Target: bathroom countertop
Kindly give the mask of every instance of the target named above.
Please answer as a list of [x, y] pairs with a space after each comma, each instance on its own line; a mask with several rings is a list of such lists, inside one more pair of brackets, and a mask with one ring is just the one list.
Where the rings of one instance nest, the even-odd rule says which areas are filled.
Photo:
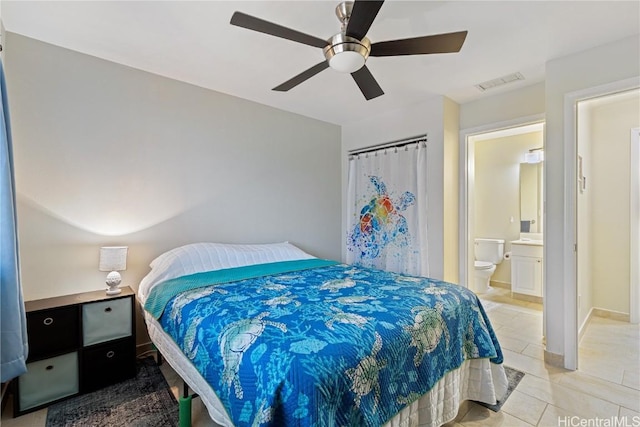
[[543, 240], [525, 239], [521, 239], [517, 240], [511, 241], [511, 244], [527, 245], [536, 246], [542, 246], [543, 244]]

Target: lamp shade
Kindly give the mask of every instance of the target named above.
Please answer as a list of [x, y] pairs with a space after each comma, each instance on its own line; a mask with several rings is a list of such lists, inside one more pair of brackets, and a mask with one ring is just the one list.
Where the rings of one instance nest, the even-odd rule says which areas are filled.
[[358, 70], [363, 67], [365, 63], [365, 59], [360, 53], [353, 51], [343, 51], [335, 54], [329, 61], [329, 66], [333, 69], [339, 72], [346, 73], [352, 73]]
[[128, 247], [126, 246], [111, 246], [107, 247], [101, 247], [100, 250], [99, 271], [121, 271], [126, 270], [126, 262]]

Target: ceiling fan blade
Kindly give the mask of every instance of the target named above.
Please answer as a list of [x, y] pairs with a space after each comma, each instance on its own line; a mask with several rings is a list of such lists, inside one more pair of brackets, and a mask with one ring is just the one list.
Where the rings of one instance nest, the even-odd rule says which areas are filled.
[[289, 90], [302, 83], [308, 79], [314, 76], [325, 69], [329, 67], [328, 61], [323, 61], [308, 69], [299, 74], [291, 79], [272, 89], [272, 90], [284, 92]]
[[384, 94], [383, 90], [381, 88], [369, 70], [366, 65], [351, 74], [356, 83], [367, 100], [370, 100]]
[[385, 0], [356, 0], [353, 6], [351, 14], [346, 31], [346, 35], [361, 40], [367, 33]]
[[232, 17], [230, 23], [233, 25], [278, 37], [315, 47], [324, 48], [328, 43], [327, 41], [283, 26], [276, 24], [239, 12], [235, 12]]
[[467, 31], [457, 32], [405, 39], [379, 42], [372, 44], [370, 55], [376, 57], [389, 56], [414, 55], [440, 53], [451, 53], [460, 51], [467, 35]]

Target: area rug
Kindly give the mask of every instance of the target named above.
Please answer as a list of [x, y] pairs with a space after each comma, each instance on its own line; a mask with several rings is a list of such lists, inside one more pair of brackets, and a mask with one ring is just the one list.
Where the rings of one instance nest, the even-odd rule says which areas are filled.
[[148, 357], [137, 362], [137, 375], [133, 378], [88, 394], [78, 396], [50, 406], [47, 413], [46, 427], [86, 427], [90, 426], [111, 427], [178, 427], [178, 404], [159, 368], [152, 357]]
[[503, 398], [494, 405], [489, 404], [481, 402], [475, 402], [497, 413], [503, 405], [507, 400], [510, 395], [517, 386], [526, 373], [506, 366], [504, 366], [505, 371], [508, 381], [508, 388]]

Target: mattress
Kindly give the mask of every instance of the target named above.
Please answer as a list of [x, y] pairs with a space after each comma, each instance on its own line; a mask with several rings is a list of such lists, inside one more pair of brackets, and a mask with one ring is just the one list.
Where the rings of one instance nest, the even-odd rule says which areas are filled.
[[[487, 359], [471, 359], [465, 361], [459, 368], [446, 374], [432, 389], [418, 400], [407, 406], [384, 426], [387, 427], [437, 427], [454, 419], [457, 415], [460, 404], [466, 400], [472, 400], [493, 404], [507, 391], [508, 382], [503, 366], [493, 364]], [[190, 361], [182, 352], [170, 336], [166, 334], [160, 325], [149, 313], [145, 312], [145, 319], [150, 337], [164, 358], [174, 370], [202, 400], [212, 420], [221, 426], [234, 427], [232, 422], [218, 397]]]

